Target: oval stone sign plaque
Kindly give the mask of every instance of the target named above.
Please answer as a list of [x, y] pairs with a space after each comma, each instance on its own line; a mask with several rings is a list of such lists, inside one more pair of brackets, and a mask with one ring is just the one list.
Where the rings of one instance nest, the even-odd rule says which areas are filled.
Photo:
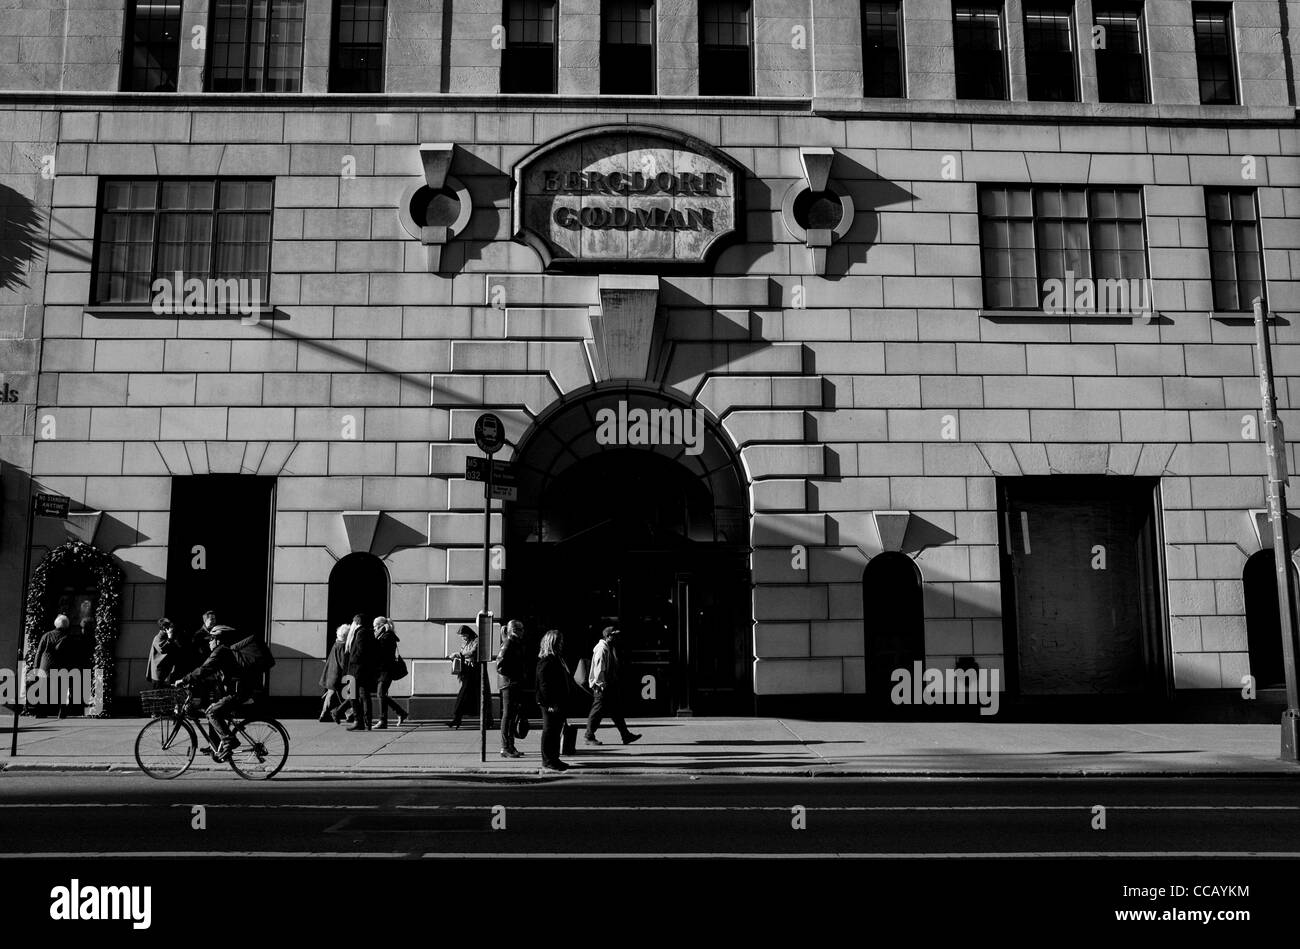
[[737, 232], [740, 168], [728, 157], [700, 141], [673, 131], [637, 126], [620, 126], [586, 130], [563, 138], [530, 154], [515, 168], [515, 237], [536, 248], [547, 265], [599, 264], [606, 270], [621, 264], [631, 268], [669, 263], [699, 264]]

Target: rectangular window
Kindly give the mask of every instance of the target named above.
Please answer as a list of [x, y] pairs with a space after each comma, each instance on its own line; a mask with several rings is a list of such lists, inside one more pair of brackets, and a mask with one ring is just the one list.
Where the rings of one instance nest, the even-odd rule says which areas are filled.
[[603, 0], [601, 9], [600, 90], [602, 94], [652, 95], [656, 92], [655, 31], [655, 0]]
[[1138, 308], [1150, 298], [1143, 287], [1102, 282], [1146, 280], [1147, 272], [1141, 196], [1138, 188], [1063, 186], [1012, 186], [983, 186], [979, 192], [980, 231], [985, 306], [990, 309], [1038, 309], [1053, 291], [1046, 282], [1058, 281], [1057, 291], [1073, 302], [1079, 287], [1071, 281], [1092, 281], [1092, 305], [1100, 309], [1120, 300]]
[[1146, 103], [1148, 99], [1142, 16], [1142, 7], [1096, 2], [1093, 7], [1098, 46], [1095, 52], [1100, 101], [1110, 103]]
[[699, 12], [699, 37], [700, 95], [748, 96], [753, 94], [753, 69], [751, 55], [751, 0], [703, 0]]
[[1237, 100], [1234, 76], [1231, 9], [1229, 4], [1212, 3], [1192, 5], [1200, 98], [1201, 104], [1235, 104]]
[[557, 91], [556, 0], [506, 0], [506, 45], [502, 52], [501, 92], [506, 93], [524, 93], [549, 94]]
[[126, 35], [125, 64], [122, 74], [122, 91], [151, 92], [175, 92], [177, 87], [182, 4], [180, 0], [128, 0], [126, 15]]
[[1007, 99], [1007, 80], [1001, 3], [958, 1], [954, 5], [954, 33], [957, 97], [965, 99]]
[[383, 92], [384, 84], [384, 56], [386, 25], [386, 0], [336, 0], [334, 9], [332, 54], [329, 85], [330, 92], [373, 93]]
[[209, 43], [208, 92], [299, 92], [301, 87], [302, 76], [305, 0], [214, 0]]
[[268, 284], [271, 235], [272, 182], [266, 179], [146, 178], [138, 179], [106, 179], [102, 185], [95, 255], [94, 303], [149, 303], [155, 278], [174, 280], [178, 271], [184, 280], [230, 279], [257, 280], [261, 299], [252, 302], [265, 303]]
[[1240, 312], [1252, 310], [1254, 297], [1264, 297], [1263, 256], [1255, 194], [1251, 189], [1212, 188], [1205, 191], [1214, 308], [1220, 312]]
[[863, 4], [862, 17], [864, 61], [864, 95], [868, 97], [902, 97], [904, 93], [904, 72], [902, 54], [902, 6], [900, 0], [887, 0], [883, 2], [868, 1]]
[[1072, 7], [1070, 3], [1033, 1], [1024, 4], [1024, 35], [1028, 92], [1030, 101], [1078, 101], [1074, 52]]

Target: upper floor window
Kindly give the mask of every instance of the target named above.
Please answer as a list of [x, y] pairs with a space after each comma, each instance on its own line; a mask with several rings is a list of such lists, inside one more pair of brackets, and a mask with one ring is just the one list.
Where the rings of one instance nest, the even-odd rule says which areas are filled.
[[601, 9], [600, 92], [606, 94], [654, 94], [656, 90], [655, 33], [655, 0], [603, 0]]
[[1024, 35], [1028, 92], [1030, 101], [1078, 101], [1074, 52], [1072, 7], [1069, 2], [1062, 3], [1051, 0], [1026, 0], [1024, 7]]
[[1007, 79], [1001, 4], [968, 0], [957, 0], [954, 4], [954, 33], [957, 97], [968, 99], [1007, 99]]
[[182, 0], [129, 0], [126, 12], [127, 19], [125, 64], [122, 75], [122, 91], [153, 92], [171, 92], [177, 90]]
[[216, 92], [300, 92], [302, 76], [305, 0], [214, 0], [209, 45], [208, 91]]
[[1095, 35], [1094, 45], [1100, 102], [1112, 103], [1144, 103], [1148, 101], [1144, 42], [1141, 6], [1097, 1], [1093, 4]]
[[753, 68], [751, 60], [751, 0], [702, 0], [699, 11], [699, 35], [700, 95], [746, 96], [753, 94]]
[[264, 299], [268, 281], [271, 235], [271, 182], [265, 179], [141, 178], [133, 179], [107, 179], [102, 183], [95, 256], [94, 303], [145, 303], [153, 299], [155, 279], [198, 281], [235, 279], [253, 281]]
[[1237, 103], [1233, 58], [1231, 6], [1220, 2], [1192, 5], [1200, 99], [1202, 104], [1233, 104]]
[[506, 0], [506, 44], [502, 54], [501, 91], [505, 93], [554, 93], [556, 89], [556, 0]]
[[1145, 281], [1147, 274], [1141, 196], [1138, 188], [1055, 186], [988, 186], [979, 189], [980, 232], [985, 307], [997, 309], [1038, 309], [1053, 293], [1062, 294], [1074, 307], [1078, 290], [1091, 294], [1094, 310], [1103, 308], [1103, 282], [1123, 282], [1124, 301], [1133, 307], [1150, 298], [1144, 287], [1138, 287], [1135, 300], [1130, 281]]
[[1238, 312], [1252, 310], [1254, 297], [1264, 297], [1263, 255], [1255, 193], [1252, 189], [1208, 188], [1205, 193], [1214, 306], [1219, 312]]
[[329, 86], [331, 92], [377, 93], [384, 90], [384, 50], [386, 26], [386, 0], [336, 0], [334, 9], [332, 53]]
[[866, 1], [862, 8], [864, 93], [868, 97], [902, 97], [904, 93], [904, 78], [902, 52], [902, 8], [900, 0], [886, 0], [882, 2]]

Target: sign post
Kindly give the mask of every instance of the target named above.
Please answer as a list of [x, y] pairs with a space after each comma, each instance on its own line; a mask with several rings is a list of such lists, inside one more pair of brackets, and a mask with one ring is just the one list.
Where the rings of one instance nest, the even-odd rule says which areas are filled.
[[495, 464], [492, 457], [504, 444], [504, 426], [496, 415], [484, 412], [477, 420], [475, 426], [475, 443], [487, 456], [484, 502], [483, 591], [483, 606], [479, 621], [480, 689], [480, 763], [486, 763], [487, 721], [490, 706], [489, 681], [487, 666], [491, 653], [490, 567], [491, 511], [493, 492], [493, 471]]
[[1284, 485], [1288, 482], [1285, 459], [1285, 440], [1281, 422], [1276, 416], [1276, 403], [1267, 324], [1262, 298], [1256, 297], [1253, 302], [1260, 390], [1263, 409], [1261, 423], [1266, 448], [1268, 513], [1271, 527], [1279, 608], [1279, 620], [1288, 704], [1281, 721], [1281, 756], [1283, 760], [1297, 761], [1300, 750], [1300, 697], [1297, 692], [1296, 647], [1295, 634], [1297, 623], [1287, 527], [1287, 515]]
[[[29, 482], [29, 501], [23, 564], [20, 603], [17, 611], [18, 629], [16, 653], [14, 668], [15, 675], [20, 677], [14, 686], [21, 690], [25, 689], [25, 671], [22, 666], [26, 632], [26, 607], [29, 584], [30, 555], [35, 516], [40, 516], [66, 519], [69, 508], [69, 499], [62, 496], [36, 493]], [[17, 742], [19, 727], [20, 699], [14, 695], [10, 756], [17, 757]]]

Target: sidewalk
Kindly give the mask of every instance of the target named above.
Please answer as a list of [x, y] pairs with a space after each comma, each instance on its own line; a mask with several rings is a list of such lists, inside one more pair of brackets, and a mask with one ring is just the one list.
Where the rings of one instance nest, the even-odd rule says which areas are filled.
[[[1231, 724], [844, 723], [778, 719], [671, 718], [635, 721], [632, 727], [645, 736], [633, 746], [622, 746], [612, 728], [602, 728], [603, 747], [584, 746], [580, 735], [576, 754], [565, 757], [574, 767], [570, 774], [816, 776], [1206, 775], [1225, 776], [1300, 775], [1300, 766], [1279, 760], [1279, 728], [1273, 725]], [[377, 775], [385, 773], [488, 776], [526, 779], [539, 773], [539, 728], [517, 744], [527, 757], [515, 760], [500, 759], [498, 732], [488, 732], [488, 762], [479, 761], [479, 733], [469, 727], [454, 732], [441, 724], [426, 723], [363, 733], [313, 721], [287, 720], [292, 747], [285, 773]], [[137, 771], [132, 749], [143, 719], [21, 719], [18, 758], [8, 758], [9, 728], [0, 732], [0, 771], [43, 770]], [[193, 769], [230, 770], [198, 755]]]

